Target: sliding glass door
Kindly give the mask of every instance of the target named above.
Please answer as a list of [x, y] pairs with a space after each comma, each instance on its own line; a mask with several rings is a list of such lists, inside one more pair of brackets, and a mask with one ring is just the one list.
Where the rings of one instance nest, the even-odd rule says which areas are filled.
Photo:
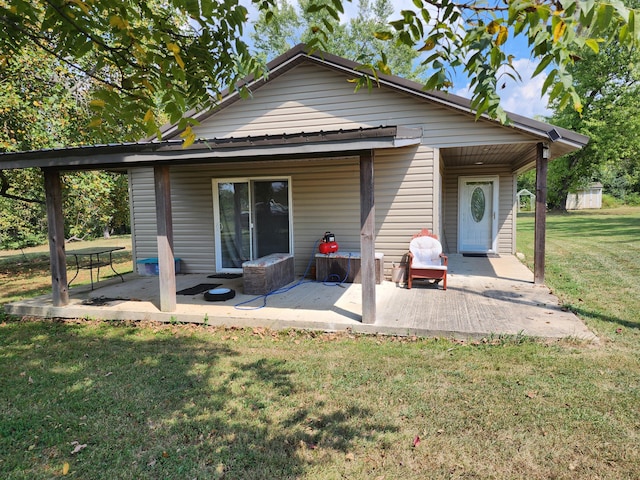
[[214, 181], [214, 207], [216, 247], [216, 271], [229, 272], [241, 270], [243, 262], [275, 253], [291, 253], [291, 225], [289, 179], [221, 179]]

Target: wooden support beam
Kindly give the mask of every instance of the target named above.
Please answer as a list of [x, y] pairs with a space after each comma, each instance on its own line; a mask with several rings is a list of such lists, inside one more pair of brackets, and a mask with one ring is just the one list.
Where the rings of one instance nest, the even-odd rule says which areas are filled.
[[361, 153], [360, 158], [360, 191], [361, 225], [360, 239], [361, 259], [362, 305], [362, 323], [373, 324], [376, 320], [376, 293], [375, 288], [376, 284], [375, 263], [375, 212], [374, 189], [374, 153], [372, 149]]
[[157, 232], [160, 302], [160, 310], [164, 312], [172, 312], [176, 310], [176, 292], [175, 269], [175, 260], [173, 250], [173, 234], [171, 200], [170, 181], [170, 171], [169, 166], [155, 166], [154, 171], [155, 189]]
[[69, 302], [68, 283], [67, 276], [65, 247], [64, 220], [62, 206], [62, 193], [60, 171], [52, 168], [43, 168], [47, 211], [48, 229], [48, 236], [50, 255], [50, 264], [52, 283], [52, 300], [54, 306], [66, 306]]
[[547, 190], [548, 149], [549, 147], [543, 143], [538, 143], [536, 147], [536, 201], [535, 216], [534, 239], [534, 284], [544, 284], [545, 274], [545, 253], [546, 231], [546, 212]]

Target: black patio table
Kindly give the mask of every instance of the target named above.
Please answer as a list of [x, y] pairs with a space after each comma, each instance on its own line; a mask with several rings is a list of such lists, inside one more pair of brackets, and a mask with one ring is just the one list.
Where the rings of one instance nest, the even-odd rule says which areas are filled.
[[[88, 269], [90, 272], [91, 286], [91, 290], [94, 290], [93, 271], [94, 267], [97, 270], [96, 283], [99, 283], [100, 268], [108, 266], [124, 282], [124, 277], [113, 268], [113, 252], [125, 249], [125, 247], [93, 247], [89, 248], [67, 251], [65, 255], [74, 257], [75, 261], [76, 272], [74, 276], [68, 283], [69, 288], [72, 282], [76, 279], [79, 273], [80, 269]], [[82, 261], [85, 256], [86, 260]]]

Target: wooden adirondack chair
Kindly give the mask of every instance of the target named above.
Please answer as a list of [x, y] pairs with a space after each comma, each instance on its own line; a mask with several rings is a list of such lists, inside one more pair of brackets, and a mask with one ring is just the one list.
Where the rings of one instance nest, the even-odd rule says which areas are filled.
[[442, 280], [443, 284], [443, 289], [447, 290], [447, 278], [448, 260], [447, 256], [442, 253], [442, 246], [438, 240], [436, 235], [430, 233], [428, 229], [423, 229], [421, 232], [413, 236], [409, 246], [408, 285], [408, 289], [412, 288], [413, 279], [429, 279], [438, 282]]

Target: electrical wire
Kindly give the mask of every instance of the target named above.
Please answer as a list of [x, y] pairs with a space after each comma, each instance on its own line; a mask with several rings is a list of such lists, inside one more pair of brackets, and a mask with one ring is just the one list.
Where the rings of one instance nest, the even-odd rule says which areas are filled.
[[[347, 266], [347, 270], [344, 278], [340, 279], [340, 276], [337, 274], [328, 274], [326, 278], [321, 282], [326, 286], [340, 286], [346, 281], [349, 276], [350, 270], [351, 257], [351, 253], [349, 253], [348, 261]], [[334, 277], [337, 277], [337, 282], [331, 282], [330, 279]]]
[[[320, 240], [317, 240], [314, 245], [311, 256], [301, 279], [291, 286], [279, 288], [267, 293], [236, 304], [234, 308], [238, 310], [256, 310], [264, 308], [267, 306], [267, 299], [271, 296], [286, 293], [303, 284], [316, 282], [316, 280], [305, 280], [308, 274]], [[330, 274], [321, 282], [326, 286], [341, 286], [347, 279], [350, 273], [351, 253], [349, 253], [347, 268], [347, 272], [342, 280], [337, 274]], [[249, 305], [259, 300], [262, 300], [262, 305]], [[332, 283], [330, 279], [335, 276], [338, 281]]]
[[[305, 280], [309, 272], [312, 262], [315, 257], [315, 253], [318, 246], [319, 240], [317, 240], [314, 245], [311, 256], [301, 279], [291, 286], [279, 288], [267, 293], [236, 304], [234, 308], [238, 310], [257, 310], [266, 307], [268, 297], [280, 294], [285, 293], [302, 284], [314, 282], [314, 280]], [[256, 306], [251, 306], [249, 305], [261, 299], [263, 301], [262, 305]]]

